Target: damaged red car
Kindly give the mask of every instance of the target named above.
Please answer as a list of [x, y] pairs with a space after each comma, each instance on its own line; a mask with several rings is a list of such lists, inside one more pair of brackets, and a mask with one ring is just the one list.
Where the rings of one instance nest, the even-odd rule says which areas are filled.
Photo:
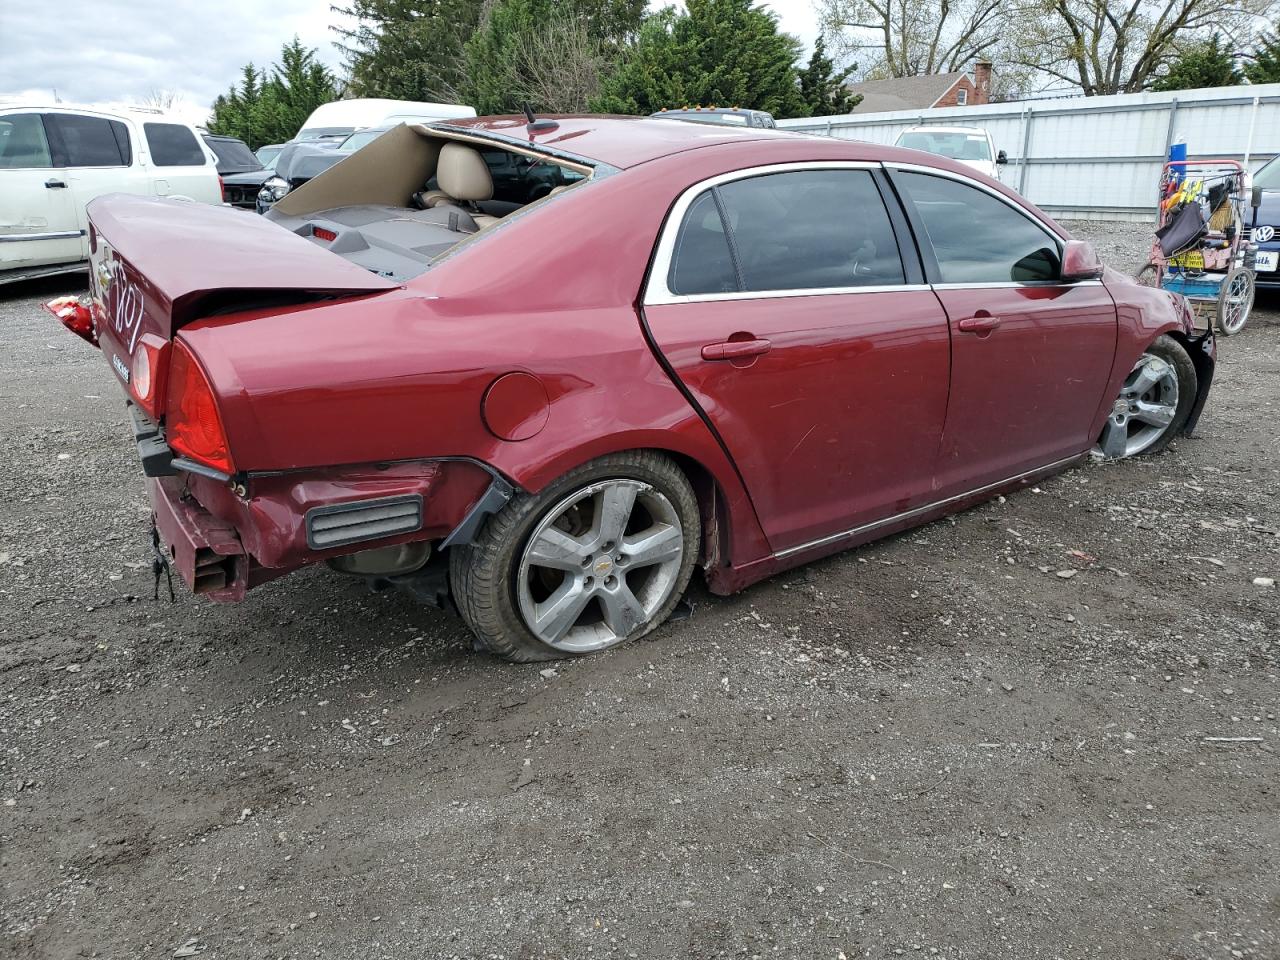
[[1091, 249], [1002, 185], [946, 158], [868, 144], [646, 118], [492, 118], [396, 128], [281, 200], [268, 217], [170, 200], [111, 195], [90, 204], [91, 298], [50, 305], [71, 329], [100, 346], [127, 397], [163, 556], [196, 593], [221, 602], [313, 562], [457, 609], [485, 649], [519, 662], [589, 653], [641, 636], [665, 621], [700, 567], [712, 593], [726, 594], [788, 568], [942, 516], [1047, 476], [1091, 455], [1123, 457], [1156, 452], [1196, 424], [1214, 372], [1213, 339], [1195, 332], [1184, 300], [1103, 268]]

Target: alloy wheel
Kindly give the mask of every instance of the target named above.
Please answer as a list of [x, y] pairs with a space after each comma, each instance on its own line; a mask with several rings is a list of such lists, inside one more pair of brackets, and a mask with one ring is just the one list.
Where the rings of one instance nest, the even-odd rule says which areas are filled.
[[1107, 458], [1122, 458], [1136, 456], [1154, 445], [1169, 428], [1177, 412], [1179, 396], [1178, 372], [1173, 365], [1153, 353], [1145, 353], [1139, 359], [1126, 379], [1101, 434], [1098, 451]]
[[544, 644], [567, 653], [586, 653], [614, 645], [641, 631], [667, 602], [678, 580], [686, 543], [677, 512], [666, 496], [649, 484], [629, 479], [611, 479], [586, 486], [554, 505], [533, 530], [524, 549], [517, 573], [517, 594], [520, 612], [527, 628]]
[[1254, 287], [1251, 276], [1247, 270], [1233, 270], [1223, 281], [1224, 285], [1219, 304], [1219, 330], [1229, 336], [1239, 332], [1247, 321], [1254, 300]]

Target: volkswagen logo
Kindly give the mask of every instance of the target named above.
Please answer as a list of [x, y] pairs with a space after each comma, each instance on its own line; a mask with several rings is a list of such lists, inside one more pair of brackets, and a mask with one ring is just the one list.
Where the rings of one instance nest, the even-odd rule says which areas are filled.
[[1252, 238], [1255, 242], [1264, 243], [1273, 239], [1276, 232], [1275, 226], [1267, 225], [1255, 227], [1252, 233]]

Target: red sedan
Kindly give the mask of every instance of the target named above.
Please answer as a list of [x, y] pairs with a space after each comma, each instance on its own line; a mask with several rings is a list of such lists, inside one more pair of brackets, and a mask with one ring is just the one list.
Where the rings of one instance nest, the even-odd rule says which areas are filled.
[[855, 142], [648, 119], [492, 118], [395, 129], [283, 199], [267, 218], [173, 201], [114, 195], [91, 204], [92, 301], [50, 304], [68, 326], [101, 348], [128, 394], [163, 557], [199, 595], [233, 601], [261, 583], [315, 561], [456, 608], [489, 651], [519, 661], [588, 653], [646, 634], [669, 616], [699, 565], [712, 592], [726, 594], [785, 569], [942, 516], [1059, 471], [1091, 454], [1118, 458], [1157, 451], [1196, 423], [1214, 371], [1213, 339], [1196, 335], [1184, 300], [1102, 268], [1091, 249], [1008, 189], [946, 158]]

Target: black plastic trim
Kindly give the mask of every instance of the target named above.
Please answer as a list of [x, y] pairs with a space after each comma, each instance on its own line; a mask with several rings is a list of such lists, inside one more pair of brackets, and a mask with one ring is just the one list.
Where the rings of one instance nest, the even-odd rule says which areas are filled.
[[472, 507], [460, 523], [439, 545], [439, 549], [443, 550], [455, 545], [472, 543], [484, 522], [489, 516], [503, 509], [515, 493], [515, 488], [499, 475], [493, 474], [491, 484], [483, 495]]
[[[305, 524], [308, 547], [312, 550], [326, 550], [358, 543], [370, 542], [403, 535], [421, 529], [423, 520], [423, 498], [421, 494], [407, 494], [390, 497], [365, 499], [338, 504], [314, 507], [306, 512]], [[412, 526], [372, 536], [362, 533], [321, 543], [316, 542], [314, 528], [316, 518], [352, 513], [378, 507], [401, 505], [413, 505], [416, 509], [416, 523]]]
[[1215, 336], [1211, 326], [1202, 336], [1189, 339], [1189, 353], [1197, 374], [1197, 396], [1182, 430], [1183, 435], [1191, 436], [1203, 411], [1214, 376], [1216, 364], [1213, 353], [1215, 341]]

